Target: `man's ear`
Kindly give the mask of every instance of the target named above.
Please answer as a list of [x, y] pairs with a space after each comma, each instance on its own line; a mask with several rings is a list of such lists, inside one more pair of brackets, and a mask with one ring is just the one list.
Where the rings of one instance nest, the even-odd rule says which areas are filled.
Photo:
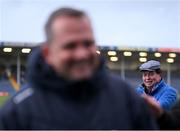
[[42, 51], [42, 55], [46, 62], [49, 64], [51, 63], [50, 58], [50, 50], [48, 45], [47, 44], [43, 44], [45, 45], [42, 45], [41, 49]]

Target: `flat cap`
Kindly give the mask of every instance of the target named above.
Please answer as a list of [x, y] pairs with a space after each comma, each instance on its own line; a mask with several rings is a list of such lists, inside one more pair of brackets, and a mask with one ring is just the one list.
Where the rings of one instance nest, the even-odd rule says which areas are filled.
[[140, 71], [155, 71], [156, 69], [160, 69], [160, 62], [159, 61], [151, 60], [149, 61], [148, 61], [144, 63], [139, 67]]

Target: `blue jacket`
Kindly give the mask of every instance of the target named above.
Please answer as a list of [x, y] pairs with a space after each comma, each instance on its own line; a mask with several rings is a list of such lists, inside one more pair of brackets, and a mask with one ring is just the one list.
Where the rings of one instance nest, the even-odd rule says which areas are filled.
[[[153, 96], [160, 104], [162, 108], [166, 110], [170, 110], [173, 107], [177, 100], [177, 91], [172, 87], [168, 85], [163, 81], [165, 80], [161, 80], [157, 85], [156, 83], [156, 87], [155, 85], [153, 89], [148, 95]], [[148, 94], [145, 92], [145, 88], [142, 83], [136, 90], [138, 94], [142, 94], [144, 93]]]

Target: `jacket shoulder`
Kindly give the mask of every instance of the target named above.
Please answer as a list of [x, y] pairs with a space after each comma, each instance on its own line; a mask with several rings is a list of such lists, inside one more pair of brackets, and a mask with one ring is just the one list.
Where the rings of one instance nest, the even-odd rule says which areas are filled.
[[134, 91], [135, 93], [135, 89], [126, 81], [122, 80], [122, 79], [119, 75], [111, 73], [109, 73], [108, 77], [107, 81], [108, 79], [107, 83], [108, 82], [109, 87], [116, 91], [120, 93], [123, 92], [125, 94], [132, 92], [134, 92], [131, 94], [135, 94]]
[[114, 95], [115, 94], [116, 94], [124, 96], [125, 98], [128, 97], [127, 99], [129, 99], [133, 100], [134, 98], [137, 99], [139, 98], [139, 96], [136, 91], [135, 88], [134, 88], [127, 82], [123, 80], [122, 80], [120, 76], [112, 73], [110, 73], [109, 76], [108, 80], [108, 84], [111, 89], [115, 91]]
[[109, 72], [108, 77], [110, 84], [112, 84], [118, 86], [124, 86], [131, 87], [128, 83], [121, 79], [122, 78], [118, 75], [113, 73], [110, 73]]
[[171, 86], [166, 84], [165, 85], [164, 92], [168, 93], [169, 94], [175, 94], [176, 95], [177, 94], [177, 90]]
[[10, 111], [18, 108], [22, 108], [20, 107], [23, 106], [25, 101], [27, 102], [32, 95], [34, 94], [34, 90], [28, 86], [24, 87], [23, 87], [19, 90], [21, 91], [19, 91], [8, 100], [1, 108], [0, 112], [10, 112]]

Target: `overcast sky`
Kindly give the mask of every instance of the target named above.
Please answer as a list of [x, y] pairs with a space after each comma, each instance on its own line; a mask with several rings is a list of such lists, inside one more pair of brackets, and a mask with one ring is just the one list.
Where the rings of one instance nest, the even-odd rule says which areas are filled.
[[0, 41], [21, 42], [40, 42], [44, 40], [44, 33], [43, 29], [45, 21], [51, 12], [60, 7], [67, 6], [81, 9], [87, 12], [91, 18], [93, 24], [94, 30], [98, 45], [119, 46], [151, 47], [176, 47], [180, 48], [180, 0], [0, 0]]

